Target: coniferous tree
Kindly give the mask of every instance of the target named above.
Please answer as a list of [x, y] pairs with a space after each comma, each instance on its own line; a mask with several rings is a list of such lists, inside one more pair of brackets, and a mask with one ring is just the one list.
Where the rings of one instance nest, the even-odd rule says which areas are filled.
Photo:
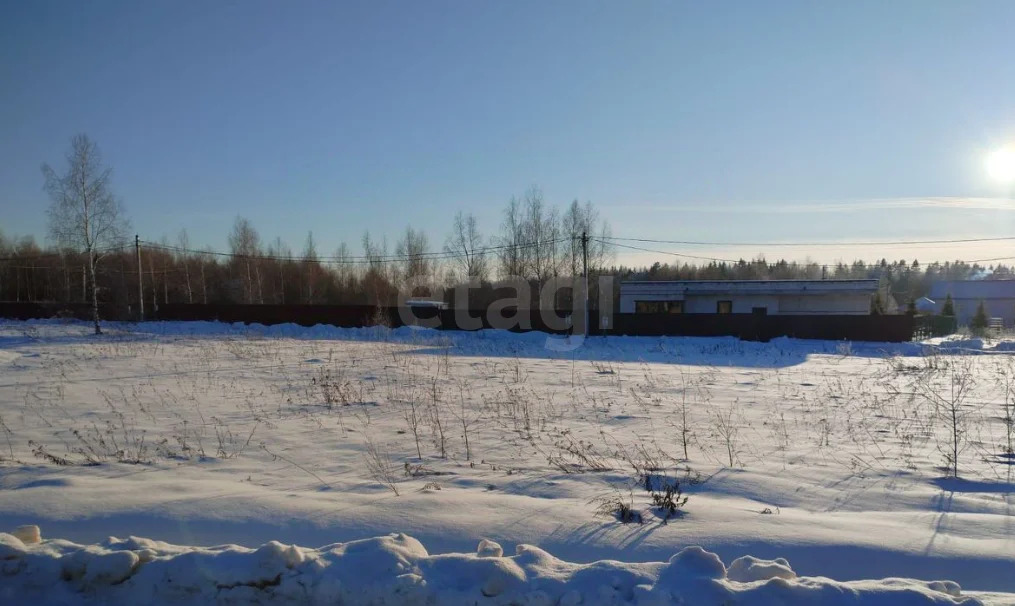
[[955, 316], [954, 305], [950, 292], [946, 297], [945, 301], [942, 308], [941, 315], [946, 316]]
[[976, 312], [970, 321], [970, 330], [976, 335], [984, 335], [989, 322], [985, 309], [983, 301], [980, 301], [977, 308]]

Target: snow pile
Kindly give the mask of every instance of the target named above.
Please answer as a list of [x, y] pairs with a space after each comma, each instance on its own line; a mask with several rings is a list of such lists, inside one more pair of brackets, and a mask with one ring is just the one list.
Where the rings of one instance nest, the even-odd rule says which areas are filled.
[[985, 350], [984, 340], [979, 338], [947, 338], [939, 343], [938, 348], [939, 353], [943, 353], [960, 354], [966, 352], [976, 352]]
[[1000, 352], [1015, 352], [1015, 341], [1000, 341], [996, 343], [993, 349]]
[[433, 605], [492, 604], [584, 606], [615, 604], [663, 605], [680, 604], [979, 604], [977, 599], [962, 596], [960, 586], [951, 582], [925, 582], [907, 579], [841, 582], [821, 577], [798, 577], [783, 558], [769, 561], [746, 557], [734, 560], [728, 570], [718, 556], [699, 547], [687, 547], [665, 562], [627, 563], [612, 561], [577, 564], [563, 561], [534, 546], [519, 545], [514, 556], [505, 557], [499, 544], [483, 539], [475, 554], [452, 553], [432, 556], [417, 539], [400, 534], [329, 545], [316, 549], [289, 546], [273, 541], [253, 550], [233, 545], [206, 548], [177, 546], [144, 538], [109, 539], [98, 545], [81, 545], [58, 539], [42, 540], [37, 527], [23, 527], [11, 534], [0, 533], [0, 602], [7, 604], [107, 604], [111, 603], [200, 604], [316, 604]]

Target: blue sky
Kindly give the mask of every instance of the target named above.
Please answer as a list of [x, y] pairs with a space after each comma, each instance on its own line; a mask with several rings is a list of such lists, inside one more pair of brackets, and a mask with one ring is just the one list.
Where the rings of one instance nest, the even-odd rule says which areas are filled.
[[[44, 236], [46, 201], [39, 166], [43, 161], [60, 166], [70, 135], [85, 131], [100, 144], [137, 233], [152, 240], [187, 229], [194, 244], [222, 248], [235, 215], [247, 216], [266, 241], [279, 235], [298, 251], [310, 229], [325, 253], [345, 239], [357, 251], [363, 230], [393, 238], [409, 224], [427, 231], [433, 248], [440, 247], [456, 210], [474, 211], [487, 234], [496, 230], [505, 201], [536, 183], [550, 202], [593, 201], [618, 235], [660, 239], [751, 242], [915, 239], [1015, 235], [1015, 203], [997, 202], [1014, 192], [986, 177], [985, 154], [1015, 139], [1015, 3], [1007, 1], [777, 2], [442, 2], [72, 2], [0, 0], [0, 231]], [[975, 248], [666, 247], [696, 254], [832, 259], [871, 256], [939, 258], [1015, 255], [1015, 242]]]

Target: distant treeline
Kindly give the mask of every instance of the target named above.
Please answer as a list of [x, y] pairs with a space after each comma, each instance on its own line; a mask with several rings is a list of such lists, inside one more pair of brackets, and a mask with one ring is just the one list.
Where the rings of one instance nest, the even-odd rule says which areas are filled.
[[879, 279], [881, 290], [891, 295], [899, 307], [903, 308], [911, 301], [927, 295], [934, 282], [944, 280], [988, 279], [1014, 279], [1012, 268], [1004, 265], [985, 266], [976, 263], [970, 264], [962, 261], [921, 263], [917, 260], [909, 261], [904, 260], [890, 261], [886, 259], [870, 263], [859, 260], [853, 262], [828, 265], [782, 261], [772, 262], [756, 259], [751, 261], [741, 260], [735, 263], [719, 262], [698, 265], [688, 263], [673, 265], [658, 262], [647, 268], [614, 268], [609, 271], [622, 280], [754, 280], [777, 279]]
[[[409, 226], [390, 249], [387, 241], [364, 233], [358, 254], [343, 242], [331, 255], [320, 255], [311, 232], [299, 254], [278, 238], [266, 244], [249, 220], [238, 216], [228, 237], [229, 251], [192, 248], [185, 230], [173, 242], [164, 237], [159, 242], [140, 241], [140, 264], [133, 240], [120, 241], [114, 246], [96, 251], [96, 280], [100, 302], [109, 307], [135, 307], [142, 291], [147, 310], [169, 303], [264, 304], [344, 304], [395, 305], [399, 290], [407, 288], [413, 296], [429, 296], [444, 288], [471, 281], [479, 286], [470, 291], [470, 304], [485, 305], [495, 294], [492, 281], [511, 275], [533, 284], [580, 275], [586, 259], [592, 276], [602, 274], [613, 256], [609, 228], [592, 204], [575, 201], [562, 210], [546, 204], [540, 189], [532, 187], [520, 198], [512, 198], [504, 209], [501, 229], [490, 237], [480, 232], [475, 216], [457, 213], [442, 246], [434, 250], [426, 233]], [[88, 257], [77, 249], [41, 248], [32, 237], [6, 238], [0, 232], [0, 301], [85, 302], [89, 300]]]
[[[318, 258], [312, 236], [308, 238], [301, 255], [295, 257], [281, 240], [264, 247], [250, 222], [238, 217], [230, 239], [230, 253], [190, 250], [185, 233], [175, 242], [141, 243], [141, 276], [146, 307], [153, 309], [166, 303], [341, 304], [395, 305], [400, 286], [413, 283], [413, 293], [422, 297], [462, 282], [471, 270], [482, 286], [470, 290], [470, 307], [482, 307], [497, 296], [491, 281], [503, 275], [518, 275], [535, 285], [555, 277], [565, 278], [581, 274], [580, 233], [560, 232], [537, 247], [527, 240], [524, 227], [513, 241], [500, 235], [488, 241], [476, 238], [455, 252], [474, 251], [469, 259], [459, 254], [427, 253], [427, 235], [408, 228], [390, 254], [384, 242], [377, 243], [365, 234], [362, 254], [353, 256], [344, 244], [330, 257]], [[885, 291], [891, 293], [899, 307], [928, 293], [934, 280], [1015, 278], [1010, 267], [953, 262], [922, 264], [917, 261], [857, 262], [824, 266], [814, 263], [758, 260], [699, 264], [654, 264], [646, 269], [609, 265], [611, 250], [602, 239], [590, 258], [591, 276], [612, 275], [617, 286], [621, 280], [879, 279]], [[33, 238], [7, 239], [0, 233], [0, 301], [87, 302], [86, 258], [80, 253], [40, 247]], [[100, 299], [105, 304], [124, 308], [136, 306], [138, 297], [138, 259], [132, 242], [104, 254], [97, 271]], [[570, 305], [566, 288], [555, 303], [559, 308]], [[472, 218], [458, 216], [466, 234]], [[594, 218], [594, 209], [577, 207]], [[453, 235], [444, 251], [453, 250]]]

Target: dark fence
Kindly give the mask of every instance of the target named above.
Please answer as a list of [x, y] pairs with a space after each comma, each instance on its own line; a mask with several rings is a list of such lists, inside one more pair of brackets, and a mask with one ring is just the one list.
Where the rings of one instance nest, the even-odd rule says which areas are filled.
[[952, 316], [932, 315], [915, 316], [914, 323], [914, 335], [920, 339], [945, 336], [955, 333], [958, 327], [956, 317]]
[[291, 323], [306, 326], [325, 324], [343, 327], [357, 327], [382, 324], [392, 326], [402, 325], [397, 321], [397, 310], [393, 308], [381, 308], [365, 305], [280, 305], [268, 304], [264, 305], [250, 304], [167, 304], [159, 307], [149, 319], [181, 321], [211, 321], [253, 323], [268, 325]]
[[900, 342], [912, 340], [914, 330], [913, 317], [906, 315], [767, 315], [744, 314], [614, 314], [613, 326], [609, 333], [637, 336], [661, 336], [670, 335], [693, 336], [734, 336], [745, 340], [764, 341], [783, 336], [805, 339]]
[[356, 327], [378, 325], [398, 327], [408, 324], [414, 324], [446, 330], [476, 330], [486, 328], [502, 328], [516, 332], [540, 331], [560, 334], [571, 331], [568, 316], [571, 312], [564, 310], [520, 310], [510, 307], [489, 314], [487, 310], [454, 310], [429, 307], [381, 307], [365, 305], [209, 305], [172, 304], [161, 306], [157, 311], [159, 320], [198, 320], [271, 324], [291, 323], [307, 326], [325, 324], [343, 327]]
[[[92, 317], [92, 308], [90, 304], [82, 303], [27, 302], [26, 302], [0, 302], [0, 317], [5, 318], [23, 320], [57, 318], [74, 318], [89, 321]], [[101, 319], [119, 319], [119, 313], [112, 313], [110, 306], [100, 304], [99, 309]]]
[[[565, 335], [573, 330], [569, 310], [532, 310], [511, 308], [483, 310], [453, 310], [422, 307], [418, 308], [379, 307], [366, 305], [297, 305], [167, 304], [150, 313], [149, 319], [187, 321], [210, 321], [256, 323], [267, 325], [291, 323], [307, 326], [322, 324], [344, 327], [358, 327], [382, 324], [393, 327], [415, 324], [446, 330], [475, 330], [485, 328], [500, 328], [518, 332], [538, 331]], [[594, 309], [590, 314], [591, 334], [643, 336], [731, 336], [747, 340], [764, 341], [783, 336], [807, 339], [900, 342], [912, 340], [914, 333], [914, 317], [907, 315], [819, 315], [811, 316], [732, 314], [612, 314], [605, 329]], [[90, 308], [83, 304], [27, 303], [0, 303], [0, 317], [23, 319], [61, 317], [90, 318]], [[99, 311], [103, 319], [129, 319], [129, 312], [104, 308]]]

